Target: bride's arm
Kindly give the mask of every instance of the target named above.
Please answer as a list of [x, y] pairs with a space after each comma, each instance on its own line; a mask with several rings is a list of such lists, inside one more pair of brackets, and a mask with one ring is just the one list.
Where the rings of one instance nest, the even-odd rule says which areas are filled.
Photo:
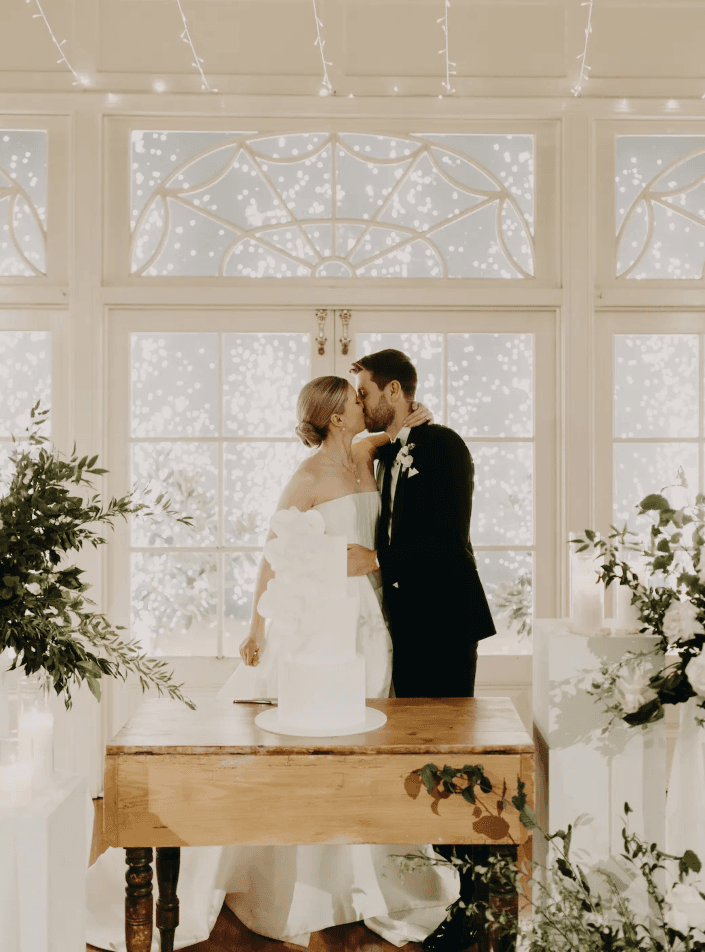
[[[245, 664], [255, 666], [259, 663], [259, 657], [265, 641], [265, 619], [256, 611], [259, 600], [274, 575], [271, 566], [263, 554], [259, 564], [254, 590], [250, 628], [247, 638], [241, 643], [239, 651]], [[310, 472], [296, 472], [285, 488], [277, 504], [276, 511], [294, 506], [302, 511], [306, 511], [315, 505], [314, 487], [316, 480]], [[275, 537], [275, 533], [270, 529], [265, 544]]]

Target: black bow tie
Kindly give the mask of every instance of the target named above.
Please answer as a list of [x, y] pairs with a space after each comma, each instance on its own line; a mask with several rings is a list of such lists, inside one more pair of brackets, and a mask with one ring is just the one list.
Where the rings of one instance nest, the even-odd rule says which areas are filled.
[[376, 456], [377, 460], [386, 464], [396, 459], [396, 458], [402, 447], [401, 441], [396, 440], [382, 446], [377, 451]]

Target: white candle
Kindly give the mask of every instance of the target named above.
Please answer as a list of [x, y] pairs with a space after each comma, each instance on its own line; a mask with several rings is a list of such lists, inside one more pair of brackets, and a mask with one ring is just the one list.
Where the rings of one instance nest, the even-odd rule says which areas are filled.
[[25, 802], [31, 794], [33, 771], [33, 764], [29, 762], [18, 761], [13, 763], [0, 764], [0, 808], [20, 806]]
[[638, 631], [642, 624], [639, 618], [638, 607], [631, 604], [631, 600], [633, 593], [631, 587], [624, 585], [616, 585], [614, 598], [616, 603], [615, 618], [615, 627], [617, 631], [634, 632]]
[[31, 761], [33, 767], [34, 787], [38, 789], [50, 784], [53, 776], [53, 716], [49, 712], [29, 711], [20, 715], [18, 722], [18, 732], [20, 744], [20, 759], [24, 761]]
[[604, 586], [598, 580], [595, 560], [591, 558], [575, 554], [571, 561], [571, 629], [575, 632], [580, 634], [589, 635], [597, 633], [604, 625]]

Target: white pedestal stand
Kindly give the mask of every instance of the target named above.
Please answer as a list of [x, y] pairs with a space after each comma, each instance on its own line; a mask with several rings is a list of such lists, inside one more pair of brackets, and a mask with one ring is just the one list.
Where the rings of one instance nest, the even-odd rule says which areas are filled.
[[86, 829], [86, 779], [71, 773], [55, 773], [51, 785], [33, 795], [24, 805], [12, 808], [0, 808], [0, 946], [3, 952], [85, 952], [85, 886], [87, 862]]
[[[594, 673], [603, 665], [617, 661], [628, 651], [648, 650], [657, 639], [640, 635], [617, 637], [605, 635], [590, 637], [570, 633], [568, 619], [535, 619], [533, 631], [534, 644], [533, 705], [537, 753], [536, 801], [542, 826], [550, 832], [565, 828], [584, 812], [595, 818], [587, 825], [577, 827], [573, 835], [571, 852], [575, 859], [590, 866], [622, 851], [621, 834], [625, 800], [635, 812], [629, 816], [629, 830], [664, 847], [666, 760], [664, 719], [644, 729], [617, 723], [606, 736], [599, 733], [609, 720], [595, 698], [585, 693]], [[546, 844], [537, 836], [534, 840], [540, 862], [546, 863]]]

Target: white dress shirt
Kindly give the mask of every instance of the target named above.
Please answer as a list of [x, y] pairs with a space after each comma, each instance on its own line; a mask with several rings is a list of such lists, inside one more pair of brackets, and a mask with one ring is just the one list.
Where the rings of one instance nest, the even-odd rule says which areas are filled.
[[[390, 510], [389, 521], [387, 529], [389, 539], [391, 540], [393, 506], [397, 484], [401, 467], [401, 462], [398, 457], [392, 462], [390, 496]], [[402, 446], [406, 445], [411, 431], [409, 427], [403, 427], [392, 442], [393, 443], [397, 442]], [[381, 490], [385, 474], [383, 465], [379, 484]]]

